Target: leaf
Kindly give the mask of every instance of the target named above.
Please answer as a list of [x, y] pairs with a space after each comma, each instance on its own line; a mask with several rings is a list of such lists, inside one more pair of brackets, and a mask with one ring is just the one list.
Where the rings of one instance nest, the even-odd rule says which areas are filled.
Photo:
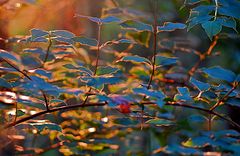
[[93, 75], [92, 71], [90, 70], [85, 67], [81, 66], [75, 66], [71, 64], [67, 64], [63, 65], [63, 66], [68, 69], [77, 70], [82, 72], [88, 75]]
[[158, 66], [165, 66], [172, 65], [177, 63], [178, 58], [174, 57], [167, 57], [158, 55], [156, 56], [156, 60], [155, 64]]
[[147, 121], [144, 123], [152, 124], [158, 126], [169, 126], [174, 124], [174, 122], [170, 120], [162, 119], [151, 119]]
[[147, 31], [142, 31], [140, 32], [128, 32], [126, 33], [126, 37], [132, 39], [138, 43], [145, 46], [145, 47], [149, 47], [149, 43], [151, 35], [151, 32]]
[[17, 117], [19, 117], [25, 115], [25, 112], [21, 110], [17, 110], [16, 115], [17, 113]]
[[97, 40], [93, 39], [80, 36], [72, 38], [73, 41], [79, 43], [83, 45], [92, 46], [97, 46], [98, 43]]
[[41, 69], [37, 69], [32, 71], [33, 72], [40, 75], [44, 76], [50, 79], [51, 79], [52, 75], [52, 73], [48, 71]]
[[48, 35], [50, 34], [46, 31], [39, 29], [31, 29], [32, 39], [32, 40], [36, 40], [34, 39], [44, 37], [47, 35]]
[[179, 145], [173, 143], [173, 144], [167, 146], [164, 150], [166, 153], [171, 153], [173, 155], [203, 155], [201, 151], [193, 148], [189, 148], [183, 147]]
[[240, 107], [240, 98], [229, 98], [226, 102], [226, 104], [233, 106], [235, 106]]
[[121, 79], [118, 77], [110, 76], [106, 77], [108, 76], [99, 76], [91, 77], [85, 76], [87, 77], [81, 77], [79, 78], [89, 86], [95, 87], [96, 89], [101, 87], [105, 85], [106, 84], [115, 84], [121, 82]]
[[201, 70], [209, 76], [215, 79], [225, 80], [226, 81], [231, 83], [232, 82], [236, 79], [236, 77], [235, 73], [234, 73], [231, 71], [223, 68], [219, 66], [213, 66], [215, 67], [208, 68], [204, 68]]
[[188, 25], [187, 31], [188, 31], [194, 27], [195, 26], [199, 24], [205, 23], [209, 21], [209, 20], [213, 18], [213, 16], [207, 15], [199, 15], [196, 17], [194, 17], [190, 19], [189, 18]]
[[200, 137], [191, 138], [182, 144], [187, 147], [192, 147], [197, 148], [206, 147], [208, 145], [213, 145], [215, 144], [213, 140], [212, 141], [209, 137], [203, 136], [198, 136]]
[[235, 0], [218, 0], [224, 5], [221, 5], [218, 9], [218, 13], [222, 15], [229, 16], [235, 18], [240, 19], [240, 11], [239, 9], [240, 5], [239, 1]]
[[216, 21], [219, 21], [223, 26], [231, 28], [237, 32], [236, 25], [237, 27], [236, 21], [232, 18], [220, 17], [216, 19], [218, 20]]
[[6, 79], [0, 78], [0, 87], [9, 88], [9, 89], [12, 88], [12, 85], [5, 80]]
[[11, 53], [4, 50], [0, 49], [0, 60], [1, 58], [9, 60], [19, 63], [20, 63], [19, 59], [16, 58], [18, 57], [16, 57], [12, 54]]
[[132, 20], [129, 20], [125, 21], [119, 25], [126, 29], [128, 29], [138, 31], [148, 31], [152, 32], [153, 30], [152, 26], [144, 23]]
[[186, 27], [186, 25], [182, 23], [177, 23], [165, 22], [163, 26], [158, 26], [157, 28], [158, 32], [162, 32], [166, 31], [170, 32], [168, 31], [174, 31], [178, 29], [185, 29]]
[[120, 69], [109, 66], [106, 66], [104, 67], [98, 67], [97, 72], [96, 74], [99, 75], [103, 75], [116, 73], [116, 72]]
[[196, 78], [191, 77], [190, 80], [191, 83], [196, 87], [198, 87], [196, 88], [200, 91], [207, 91], [210, 87], [211, 86], [207, 83], [202, 82], [195, 79]]
[[29, 53], [36, 54], [45, 55], [46, 52], [41, 48], [26, 48], [28, 49], [24, 49], [23, 51]]
[[23, 100], [19, 98], [17, 99], [18, 103], [31, 107], [37, 108], [42, 110], [46, 110], [46, 108], [44, 104], [42, 103], [36, 103], [29, 100]]
[[120, 22], [122, 21], [118, 18], [114, 16], [109, 16], [107, 17], [106, 17], [102, 19], [101, 20], [102, 23], [107, 23], [116, 22]]
[[143, 95], [149, 96], [149, 98], [153, 100], [160, 108], [166, 103], [163, 101], [165, 97], [166, 97], [162, 91], [157, 91], [149, 90], [146, 88], [134, 88], [133, 91], [135, 93]]
[[37, 122], [33, 122], [36, 120], [33, 121], [31, 121], [27, 123], [22, 123], [18, 125], [21, 126], [25, 128], [28, 127], [32, 129], [33, 128], [35, 128], [40, 132], [46, 128], [50, 130], [54, 130], [60, 132], [62, 132], [62, 128], [57, 124], [48, 122], [49, 121], [43, 120], [37, 120], [35, 121]]
[[193, 102], [193, 100], [191, 96], [190, 97], [190, 93], [187, 87], [177, 87], [177, 89], [179, 93], [180, 94], [176, 94], [174, 97], [174, 100], [179, 101], [177, 100], [184, 101]]
[[125, 62], [140, 63], [144, 63], [150, 65], [151, 65], [151, 62], [146, 58], [135, 55], [133, 56], [126, 56], [122, 58], [123, 59], [116, 61], [118, 62], [122, 61]]
[[213, 39], [211, 38], [221, 32], [222, 28], [222, 24], [218, 21], [216, 20], [214, 21], [209, 21], [202, 24], [202, 26], [210, 39], [211, 40]]
[[52, 33], [50, 34], [57, 36], [63, 37], [66, 38], [70, 38], [68, 39], [75, 37], [75, 36], [76, 35], [71, 32], [64, 30], [54, 30], [49, 32]]

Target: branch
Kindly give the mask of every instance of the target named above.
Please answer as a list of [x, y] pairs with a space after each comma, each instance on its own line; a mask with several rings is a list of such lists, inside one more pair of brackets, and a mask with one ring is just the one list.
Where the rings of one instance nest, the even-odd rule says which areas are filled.
[[47, 48], [45, 57], [43, 62], [43, 66], [45, 64], [48, 58], [50, 50], [52, 43], [51, 36], [49, 34], [49, 44]]
[[222, 98], [218, 100], [216, 104], [209, 109], [212, 111], [217, 108], [220, 104], [226, 100], [227, 100], [228, 96], [237, 88], [238, 84], [234, 85], [233, 86]]
[[207, 57], [208, 55], [209, 57], [212, 53], [213, 49], [216, 45], [219, 38], [218, 36], [214, 36], [214, 38], [208, 49], [205, 53], [201, 54], [199, 54], [199, 59], [197, 63], [196, 61], [196, 64], [189, 70], [188, 75], [191, 76], [194, 74], [200, 65]]
[[[39, 112], [33, 115], [28, 116], [20, 119], [13, 123], [8, 124], [4, 126], [5, 129], [8, 128], [16, 126], [16, 125], [32, 119], [45, 114], [62, 110], [66, 111], [67, 110], [77, 108], [91, 107], [96, 106], [104, 106], [108, 104], [105, 102], [103, 103], [85, 103], [84, 105], [81, 103], [82, 104], [70, 105], [54, 108], [52, 109]], [[240, 125], [228, 118], [214, 111], [213, 111], [199, 107], [189, 105], [175, 102], [167, 102], [165, 105], [176, 107], [182, 107], [197, 110], [205, 112], [209, 114], [215, 115], [224, 120], [229, 122], [230, 123], [238, 129], [240, 130]], [[152, 105], [156, 103], [151, 102], [143, 102], [139, 104], [146, 105]]]

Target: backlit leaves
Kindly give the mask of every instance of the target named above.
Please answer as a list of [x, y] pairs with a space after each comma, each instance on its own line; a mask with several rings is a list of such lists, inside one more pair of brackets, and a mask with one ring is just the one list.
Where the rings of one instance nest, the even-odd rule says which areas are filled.
[[124, 21], [123, 23], [119, 24], [124, 28], [137, 31], [148, 31], [152, 32], [153, 30], [152, 26], [138, 21], [130, 20], [126, 20], [128, 21]]
[[212, 21], [209, 21], [202, 24], [202, 26], [206, 32], [208, 36], [210, 39], [211, 40], [213, 39], [211, 38], [221, 32], [222, 28], [222, 26], [220, 22], [216, 20]]
[[206, 68], [202, 69], [202, 71], [211, 77], [215, 79], [224, 80], [231, 83], [232, 82], [236, 79], [236, 77], [235, 73], [234, 73], [231, 71], [223, 68], [219, 66], [214, 66], [216, 67]]
[[97, 40], [85, 37], [81, 36], [77, 36], [79, 37], [73, 37], [72, 40], [77, 43], [79, 43], [83, 45], [92, 46], [97, 46], [98, 43]]
[[151, 65], [151, 62], [147, 59], [146, 58], [135, 55], [133, 56], [126, 56], [124, 57], [120, 60], [118, 62], [122, 61], [125, 62], [140, 63], [144, 63], [150, 65]]
[[177, 23], [165, 22], [163, 26], [159, 26], [157, 27], [158, 31], [159, 32], [169, 31], [168, 32], [174, 31], [178, 29], [185, 29], [186, 27], [186, 25], [182, 23]]
[[155, 61], [156, 66], [160, 66], [160, 67], [164, 66], [173, 65], [177, 63], [178, 59], [179, 58], [173, 57], [168, 57], [157, 55], [156, 58], [156, 63]]

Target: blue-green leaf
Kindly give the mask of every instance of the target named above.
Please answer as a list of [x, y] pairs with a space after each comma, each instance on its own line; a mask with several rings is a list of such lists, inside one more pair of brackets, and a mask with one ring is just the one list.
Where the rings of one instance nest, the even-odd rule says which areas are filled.
[[125, 62], [140, 63], [144, 63], [150, 65], [151, 65], [151, 62], [146, 58], [135, 55], [133, 56], [126, 56], [124, 57], [120, 60], [118, 62], [122, 61]]
[[209, 21], [209, 20], [213, 18], [213, 16], [207, 15], [201, 15], [194, 17], [190, 19], [189, 18], [188, 25], [187, 31], [188, 31], [194, 27], [195, 26], [199, 24], [205, 23]]
[[196, 88], [200, 91], [205, 91], [209, 89], [210, 87], [211, 86], [207, 83], [202, 82], [195, 79], [196, 78], [191, 77], [190, 80], [191, 83], [196, 87], [198, 87]]
[[98, 67], [97, 72], [96, 74], [99, 75], [103, 75], [116, 73], [119, 69], [114, 67], [108, 66], [103, 66], [105, 67], [102, 66], [100, 67]]
[[44, 37], [47, 35], [48, 35], [50, 34], [46, 31], [39, 29], [31, 29], [32, 40], [36, 40], [34, 39]]
[[237, 33], [236, 25], [237, 27], [236, 21], [232, 18], [221, 17], [217, 18], [217, 22], [218, 20], [223, 26], [228, 27], [234, 29]]
[[176, 94], [174, 97], [174, 100], [186, 101], [191, 102], [193, 101], [192, 96], [191, 98], [190, 93], [187, 87], [178, 87], [177, 89], [179, 93], [180, 94]]
[[38, 121], [34, 122], [23, 123], [19, 125], [20, 127], [20, 125], [32, 128], [36, 128], [37, 130], [41, 132], [43, 130], [46, 128], [50, 130], [54, 130], [57, 131], [62, 132], [62, 129], [60, 125], [53, 123], [51, 123], [45, 120], [36, 120]]
[[219, 66], [214, 66], [216, 67], [207, 68], [203, 68], [202, 71], [211, 77], [217, 79], [224, 80], [229, 82], [233, 82], [236, 78], [235, 72], [234, 74], [232, 71], [231, 71], [223, 68]]
[[240, 98], [229, 98], [226, 102], [226, 104], [234, 106], [240, 107]]
[[156, 63], [155, 61], [156, 66], [164, 66], [173, 65], [177, 63], [178, 58], [174, 57], [168, 57], [157, 55], [156, 58]]
[[158, 126], [169, 126], [174, 124], [174, 122], [170, 120], [162, 119], [151, 119], [147, 121], [144, 123], [152, 124]]
[[63, 65], [65, 68], [73, 70], [77, 70], [82, 72], [88, 75], [93, 75], [92, 71], [86, 68], [87, 67], [79, 66], [75, 66], [71, 64], [67, 64]]
[[116, 22], [120, 22], [122, 21], [118, 18], [114, 16], [107, 16], [109, 17], [102, 18], [101, 21], [103, 23], [107, 23]]
[[0, 87], [10, 88], [8, 89], [12, 88], [12, 85], [5, 80], [6, 79], [0, 78]]
[[209, 21], [202, 24], [202, 26], [210, 39], [211, 40], [213, 39], [211, 38], [221, 32], [222, 28], [222, 25], [219, 21], [215, 20], [213, 21]]
[[152, 26], [144, 23], [132, 20], [128, 20], [126, 21], [122, 22], [124, 23], [119, 24], [124, 28], [137, 31], [148, 31], [152, 32], [153, 30]]
[[185, 29], [186, 27], [186, 25], [182, 23], [177, 23], [165, 22], [163, 26], [159, 26], [157, 27], [158, 31], [159, 32], [170, 31], [174, 31], [178, 29]]
[[89, 38], [88, 38], [82, 36], [78, 36], [80, 37], [76, 37], [72, 38], [73, 41], [79, 43], [83, 45], [92, 46], [97, 46], [97, 42], [98, 44], [97, 40]]
[[49, 32], [52, 33], [50, 34], [57, 36], [63, 37], [66, 38], [70, 38], [68, 39], [75, 37], [75, 36], [76, 35], [71, 32], [64, 30], [54, 30]]
[[16, 62], [20, 63], [18, 62], [20, 62], [18, 58], [17, 60], [17, 57], [16, 57], [12, 54], [11, 53], [4, 50], [0, 49], [0, 60], [1, 58], [9, 60]]

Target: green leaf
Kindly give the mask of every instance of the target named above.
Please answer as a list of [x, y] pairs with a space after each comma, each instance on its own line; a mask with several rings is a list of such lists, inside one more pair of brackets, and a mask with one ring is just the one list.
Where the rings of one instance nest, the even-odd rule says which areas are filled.
[[152, 32], [153, 30], [152, 26], [144, 23], [132, 20], [129, 20], [125, 21], [119, 25], [122, 26], [124, 28], [137, 31], [148, 31]]
[[144, 47], [149, 47], [149, 43], [151, 35], [151, 32], [147, 31], [143, 31], [139, 32], [128, 32], [126, 33], [126, 37], [132, 39], [136, 42], [140, 44], [146, 46]]
[[53, 30], [55, 31], [50, 31], [51, 34], [57, 36], [63, 37], [66, 38], [70, 38], [68, 39], [75, 37], [75, 36], [76, 35], [71, 32], [64, 30]]
[[34, 73], [44, 76], [50, 79], [52, 78], [52, 73], [49, 71], [48, 71], [41, 69], [40, 69], [33, 70]]
[[99, 75], [103, 75], [116, 73], [116, 72], [120, 69], [109, 66], [106, 66], [104, 67], [98, 67], [97, 72], [96, 74]]
[[84, 36], [80, 36], [72, 38], [73, 41], [79, 43], [83, 45], [92, 46], [97, 46], [97, 42], [98, 44], [97, 40], [89, 38], [83, 37]]
[[222, 24], [218, 21], [216, 20], [214, 21], [209, 21], [202, 24], [202, 26], [210, 39], [211, 40], [213, 39], [211, 38], [221, 32], [222, 28]]
[[17, 110], [16, 115], [17, 113], [17, 117], [19, 117], [25, 115], [25, 112], [21, 110]]
[[163, 26], [158, 26], [157, 28], [158, 32], [162, 32], [166, 31], [170, 32], [168, 31], [174, 31], [178, 29], [185, 29], [186, 27], [186, 25], [182, 23], [177, 23], [165, 22]]
[[169, 126], [174, 124], [174, 122], [170, 120], [162, 119], [151, 119], [147, 121], [144, 123], [152, 124], [158, 126]]
[[151, 65], [151, 62], [146, 58], [135, 55], [133, 56], [126, 56], [124, 57], [120, 60], [118, 62], [122, 61], [125, 62], [140, 63], [144, 63], [150, 65]]
[[219, 66], [215, 66], [215, 67], [208, 68], [204, 68], [201, 70], [209, 76], [215, 79], [225, 80], [226, 81], [231, 83], [232, 82], [236, 79], [236, 77], [235, 73], [234, 73], [231, 71], [223, 68]]
[[155, 64], [158, 66], [165, 66], [172, 65], [177, 63], [178, 58], [174, 57], [167, 57], [158, 55], [156, 56], [156, 60]]
[[32, 40], [36, 40], [34, 39], [44, 37], [48, 35], [50, 34], [46, 31], [39, 29], [31, 29]]
[[191, 77], [190, 80], [191, 83], [196, 87], [198, 87], [196, 88], [200, 91], [207, 91], [210, 87], [211, 86], [207, 83], [202, 82], [195, 79], [196, 78]]
[[164, 150], [166, 153], [171, 153], [171, 155], [203, 155], [201, 151], [193, 148], [189, 148], [183, 147], [179, 145], [173, 143], [173, 144], [167, 146]]
[[12, 54], [11, 53], [4, 50], [0, 49], [0, 60], [1, 58], [13, 61], [19, 63], [20, 62], [18, 58], [17, 60], [17, 57], [16, 57]]

